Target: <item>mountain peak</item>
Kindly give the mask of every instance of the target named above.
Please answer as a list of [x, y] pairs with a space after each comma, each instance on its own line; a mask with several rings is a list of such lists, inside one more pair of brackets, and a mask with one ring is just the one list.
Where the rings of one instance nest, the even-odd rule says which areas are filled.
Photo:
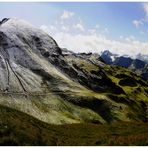
[[108, 50], [104, 50], [101, 54], [102, 54], [109, 56], [113, 54]]

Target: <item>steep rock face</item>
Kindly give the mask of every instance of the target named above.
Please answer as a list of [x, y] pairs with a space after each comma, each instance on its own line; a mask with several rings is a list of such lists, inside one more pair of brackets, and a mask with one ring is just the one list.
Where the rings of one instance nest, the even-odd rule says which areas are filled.
[[[0, 90], [0, 104], [11, 107], [29, 114], [43, 121], [56, 124], [88, 122], [101, 123], [111, 122], [120, 120], [125, 121], [147, 121], [147, 110], [143, 109], [143, 104], [147, 107], [148, 96], [147, 83], [142, 81], [138, 76], [130, 71], [123, 68], [106, 65], [94, 54], [84, 54], [86, 53], [76, 54], [67, 50], [62, 50], [52, 38], [44, 32], [38, 29], [26, 22], [15, 18], [5, 19], [1, 22], [0, 29]], [[132, 85], [128, 85], [130, 80], [133, 82]]]

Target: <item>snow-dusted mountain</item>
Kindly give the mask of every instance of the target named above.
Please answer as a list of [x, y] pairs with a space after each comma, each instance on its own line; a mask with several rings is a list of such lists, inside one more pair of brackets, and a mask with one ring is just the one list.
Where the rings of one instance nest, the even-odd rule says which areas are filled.
[[114, 54], [107, 50], [105, 50], [105, 51], [101, 53], [101, 57], [104, 61], [104, 62], [108, 64], [120, 66], [131, 69], [132, 70], [141, 75], [143, 79], [148, 80], [148, 55], [145, 55], [139, 54], [135, 57], [137, 58], [133, 58], [127, 55], [120, 56], [116, 54]]
[[108, 64], [112, 64], [113, 62], [116, 58], [117, 57], [119, 56], [116, 54], [111, 53], [109, 50], [104, 50], [106, 51], [101, 52], [101, 56], [104, 61]]

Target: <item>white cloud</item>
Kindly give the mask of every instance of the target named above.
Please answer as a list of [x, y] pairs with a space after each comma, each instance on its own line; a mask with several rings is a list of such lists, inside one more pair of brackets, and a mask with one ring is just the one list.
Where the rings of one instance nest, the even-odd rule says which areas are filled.
[[72, 18], [70, 17], [74, 16], [74, 12], [69, 12], [71, 11], [64, 10], [63, 15], [62, 13], [61, 18], [62, 20]]
[[[146, 54], [148, 54], [148, 49], [147, 51], [148, 43], [144, 42], [137, 41], [135, 38], [136, 37], [131, 36], [127, 38], [123, 38], [122, 36], [122, 41], [111, 40], [107, 38], [103, 35], [95, 34], [78, 34], [74, 35], [70, 33], [60, 32], [57, 31], [55, 34], [55, 32], [51, 34], [50, 35], [56, 40], [60, 47], [65, 48], [66, 48], [75, 52], [92, 52], [99, 53], [103, 50], [108, 49], [115, 53], [122, 55], [126, 55], [135, 56], [139, 53]], [[43, 27], [42, 29], [44, 29]]]
[[138, 28], [143, 25], [143, 21], [141, 20], [135, 20], [132, 22], [135, 27]]
[[135, 27], [138, 28], [144, 24], [148, 22], [148, 3], [146, 2], [147, 3], [142, 3], [143, 10], [145, 14], [146, 15], [142, 18], [138, 20], [133, 20], [133, 22], [132, 22]]
[[148, 3], [143, 3], [143, 8], [146, 15], [147, 17], [148, 15]]
[[78, 23], [75, 25], [74, 26], [75, 29], [79, 29], [80, 31], [84, 31], [84, 28], [82, 24]]
[[143, 43], [130, 38], [129, 37], [128, 43], [126, 40], [121, 42], [122, 41], [117, 41], [108, 39], [104, 36], [100, 35], [81, 35], [83, 34], [74, 35], [68, 34], [70, 33], [65, 34], [61, 32], [56, 34], [55, 34], [54, 38], [55, 38], [61, 47], [65, 47], [76, 52], [90, 52], [88, 51], [100, 53], [102, 50], [109, 49], [113, 52], [115, 52], [122, 55], [123, 54], [128, 54], [132, 56], [133, 56], [139, 53], [140, 52], [144, 54], [148, 54], [148, 49], [147, 51], [148, 43]]
[[[148, 43], [146, 42], [141, 42], [139, 41], [133, 36], [126, 37], [122, 36], [119, 37], [119, 40], [112, 40], [106, 37], [109, 32], [107, 28], [100, 27], [99, 24], [98, 24], [92, 28], [88, 28], [83, 26], [84, 22], [82, 22], [81, 18], [80, 18], [72, 17], [75, 14], [74, 13], [66, 11], [62, 14], [62, 18], [55, 20], [55, 23], [51, 25], [48, 27], [44, 25], [41, 26], [42, 31], [43, 30], [55, 39], [60, 47], [62, 48], [66, 48], [75, 52], [94, 52], [99, 53], [104, 50], [108, 49], [115, 53], [122, 55], [126, 54], [133, 56], [137, 55], [138, 53], [147, 54], [148, 54]], [[136, 20], [135, 19], [136, 23], [134, 23], [137, 27], [143, 24]], [[67, 20], [68, 21], [63, 21], [63, 19], [67, 19]], [[71, 16], [72, 18], [68, 20]]]

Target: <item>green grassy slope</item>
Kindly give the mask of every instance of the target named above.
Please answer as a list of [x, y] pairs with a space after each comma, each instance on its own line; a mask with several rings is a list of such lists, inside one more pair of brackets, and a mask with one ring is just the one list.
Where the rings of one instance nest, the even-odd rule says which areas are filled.
[[[83, 83], [88, 89], [93, 91], [86, 94], [87, 99], [82, 100], [83, 104], [82, 102], [83, 107], [87, 107], [92, 109], [93, 110], [92, 106], [95, 106], [95, 112], [99, 113], [107, 122], [111, 122], [115, 120], [118, 121], [147, 121], [148, 112], [147, 108], [148, 102], [148, 86], [147, 82], [143, 81], [137, 74], [125, 68], [117, 66], [113, 66], [107, 65], [103, 63], [93, 55], [89, 56], [85, 55], [81, 56], [69, 55], [65, 57], [70, 66], [82, 73], [80, 79], [80, 83]], [[86, 100], [88, 101], [88, 98], [90, 103], [90, 105], [86, 105]], [[83, 96], [84, 92], [81, 92], [80, 96]], [[88, 97], [94, 98], [95, 101], [94, 101]], [[79, 80], [79, 76], [75, 77]], [[100, 108], [100, 110], [99, 111], [96, 109]]]
[[[148, 84], [141, 80], [139, 76], [127, 69], [120, 67], [107, 65], [98, 60], [93, 57], [89, 58], [85, 57], [86, 56], [81, 57], [77, 55], [71, 55], [62, 57], [64, 65], [59, 66], [62, 60], [57, 64], [57, 66], [49, 64], [48, 66], [52, 73], [50, 73], [51, 79], [48, 79], [46, 71], [42, 71], [34, 72], [38, 75], [42, 75], [44, 80], [42, 83], [43, 92], [22, 93], [0, 92], [0, 104], [26, 113], [45, 122], [52, 124], [60, 124], [83, 123], [110, 123], [116, 121], [135, 121], [139, 122], [141, 121], [146, 122], [148, 118]], [[57, 78], [54, 78], [55, 74], [52, 68], [58, 70], [58, 75], [62, 75], [61, 79]]]
[[71, 145], [69, 146], [76, 145], [131, 145], [148, 145], [148, 127], [147, 129], [148, 124], [146, 123], [117, 122], [110, 124], [103, 124], [105, 125], [97, 124], [81, 124], [53, 125], [42, 122], [35, 118], [19, 111], [6, 107], [0, 105], [0, 145], [56, 145]]

